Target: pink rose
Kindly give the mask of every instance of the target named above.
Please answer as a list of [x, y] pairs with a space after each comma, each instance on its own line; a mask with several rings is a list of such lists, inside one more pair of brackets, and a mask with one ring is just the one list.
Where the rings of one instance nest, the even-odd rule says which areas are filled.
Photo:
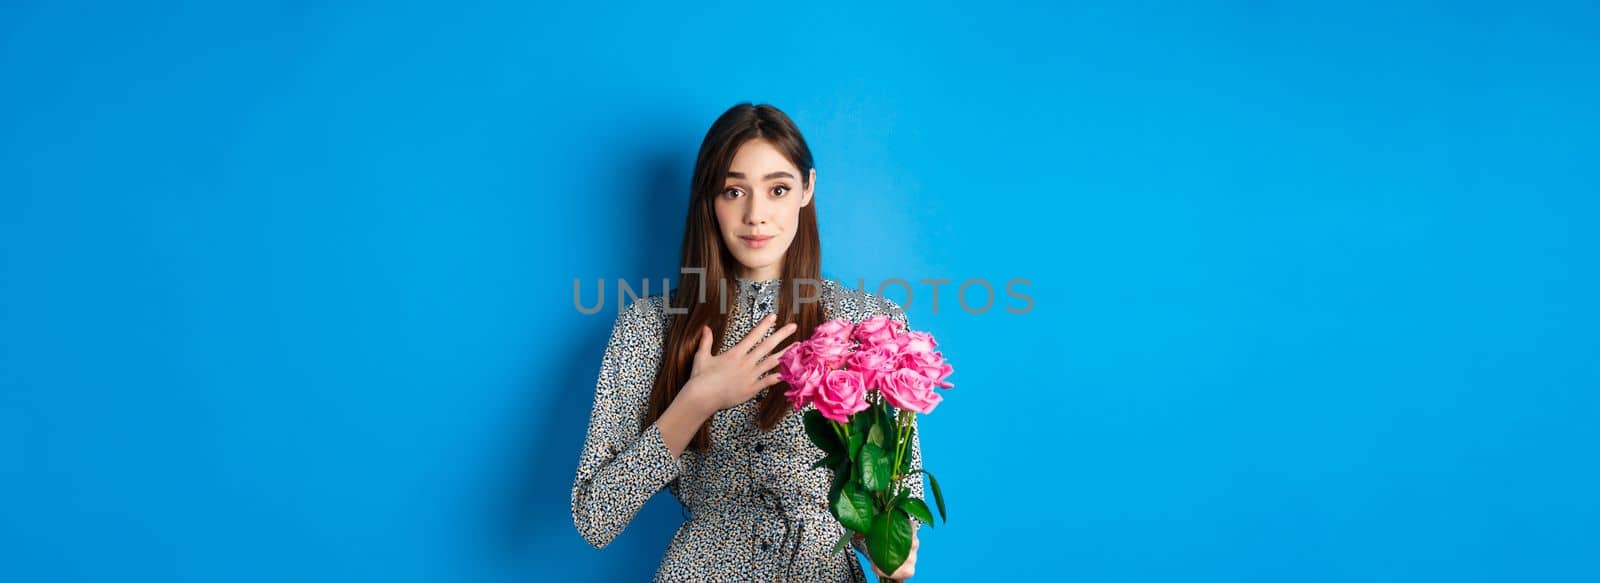
[[902, 352], [921, 352], [926, 353], [933, 352], [934, 347], [938, 344], [931, 334], [924, 332], [911, 331], [899, 337], [899, 343]]
[[[795, 342], [788, 346], [780, 356], [780, 374], [786, 374], [792, 371], [799, 370], [802, 364], [812, 359], [810, 352], [810, 345], [805, 342]], [[786, 376], [781, 379], [786, 382], [790, 379]]]
[[907, 351], [901, 353], [898, 357], [898, 366], [903, 369], [908, 369], [922, 375], [934, 384], [944, 388], [954, 387], [944, 380], [952, 373], [952, 366], [945, 362], [941, 352], [929, 352]]
[[807, 404], [814, 401], [828, 369], [815, 362], [803, 367], [794, 381], [790, 381], [790, 389], [785, 391], [785, 395], [797, 411]]
[[879, 314], [867, 318], [855, 327], [852, 337], [866, 346], [878, 346], [893, 341], [900, 335], [904, 328], [902, 324], [886, 315]]
[[826, 369], [812, 356], [809, 344], [802, 341], [791, 345], [780, 357], [780, 379], [789, 385], [789, 389], [785, 391], [785, 395], [797, 411], [813, 400]]
[[909, 410], [924, 414], [930, 413], [943, 398], [934, 389], [932, 380], [913, 370], [902, 368], [882, 377], [882, 394], [889, 403], [898, 409]]
[[856, 351], [847, 361], [849, 368], [861, 374], [866, 387], [870, 390], [882, 388], [879, 382], [880, 376], [892, 372], [897, 367], [897, 348], [892, 344], [886, 344]]
[[805, 342], [810, 345], [810, 353], [813, 358], [828, 368], [836, 368], [844, 363], [855, 349], [854, 343], [844, 336], [839, 336], [831, 335], [814, 336]]
[[811, 339], [830, 338], [835, 338], [841, 341], [849, 342], [855, 327], [847, 320], [840, 318], [821, 323], [817, 326], [813, 332]]
[[869, 404], [865, 398], [867, 393], [865, 384], [860, 373], [848, 370], [831, 370], [826, 375], [815, 396], [814, 404], [817, 410], [826, 418], [841, 423], [848, 423], [850, 415], [868, 408]]

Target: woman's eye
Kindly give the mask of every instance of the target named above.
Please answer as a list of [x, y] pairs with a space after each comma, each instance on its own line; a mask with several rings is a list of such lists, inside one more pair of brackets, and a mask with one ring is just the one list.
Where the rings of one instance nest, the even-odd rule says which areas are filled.
[[726, 198], [736, 198], [742, 193], [736, 188], [729, 188], [722, 192]]
[[773, 190], [774, 194], [781, 197], [790, 189], [787, 186], [782, 185], [776, 186]]

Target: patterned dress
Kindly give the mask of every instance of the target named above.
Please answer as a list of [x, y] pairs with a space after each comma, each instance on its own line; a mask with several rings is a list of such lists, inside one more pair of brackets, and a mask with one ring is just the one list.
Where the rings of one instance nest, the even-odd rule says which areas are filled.
[[[655, 581], [749, 581], [866, 582], [862, 563], [848, 550], [829, 553], [846, 530], [828, 511], [827, 496], [831, 473], [825, 468], [810, 468], [825, 455], [807, 440], [801, 420], [805, 409], [790, 413], [768, 433], [755, 426], [757, 405], [770, 389], [763, 389], [756, 398], [712, 415], [710, 448], [704, 452], [687, 449], [675, 459], [654, 422], [640, 431], [639, 423], [660, 362], [667, 319], [662, 295], [636, 299], [619, 312], [602, 360], [589, 424], [572, 491], [572, 510], [576, 528], [590, 544], [600, 549], [616, 538], [650, 497], [666, 487], [681, 502], [689, 516], [670, 539], [655, 576]], [[742, 340], [757, 321], [775, 309], [780, 280], [740, 280], [721, 351]], [[854, 322], [882, 313], [906, 324], [906, 314], [891, 300], [824, 279], [820, 296], [826, 319], [845, 318]], [[909, 448], [913, 470], [921, 467], [920, 438], [915, 435]], [[917, 474], [904, 480], [914, 496], [923, 497], [922, 479]], [[865, 553], [865, 546], [858, 537], [851, 544]]]

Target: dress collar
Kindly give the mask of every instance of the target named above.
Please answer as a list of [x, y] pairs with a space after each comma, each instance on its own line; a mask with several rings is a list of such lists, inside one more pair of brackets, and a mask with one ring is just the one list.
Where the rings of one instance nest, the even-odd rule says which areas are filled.
[[781, 279], [776, 278], [763, 280], [758, 280], [747, 278], [736, 278], [738, 285], [738, 291], [739, 303], [747, 312], [759, 317], [776, 308], [777, 291], [781, 288]]
[[741, 290], [762, 290], [776, 286], [782, 280], [777, 278], [772, 279], [758, 280], [740, 277], [735, 279], [740, 285]]

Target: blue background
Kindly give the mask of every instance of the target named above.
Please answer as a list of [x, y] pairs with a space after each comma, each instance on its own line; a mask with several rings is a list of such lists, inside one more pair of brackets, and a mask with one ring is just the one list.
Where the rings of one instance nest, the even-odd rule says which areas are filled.
[[922, 532], [921, 582], [1015, 573], [1065, 581], [1600, 581], [1600, 369], [1596, 363], [1596, 155], [1600, 132], [1600, 11], [1591, 3], [1114, 3], [1115, 7], [929, 3], [880, 8], [841, 2], [716, 5], [338, 2], [96, 3], [19, 1], [0, 10], [0, 581], [428, 581], [645, 580], [680, 516], [670, 495], [658, 495], [611, 548], [592, 550], [572, 527], [568, 496], [616, 296], [594, 317], [574, 310], [571, 281], [674, 276], [689, 172], [701, 136], [717, 114], [738, 101], [772, 102], [793, 115], [816, 153], [825, 274], [840, 279], [1029, 278], [1032, 312], [965, 314], [944, 285], [937, 314], [922, 283], [909, 310], [913, 326], [935, 332], [957, 369], [946, 403], [923, 422], [928, 461], [950, 497], [950, 523]]

